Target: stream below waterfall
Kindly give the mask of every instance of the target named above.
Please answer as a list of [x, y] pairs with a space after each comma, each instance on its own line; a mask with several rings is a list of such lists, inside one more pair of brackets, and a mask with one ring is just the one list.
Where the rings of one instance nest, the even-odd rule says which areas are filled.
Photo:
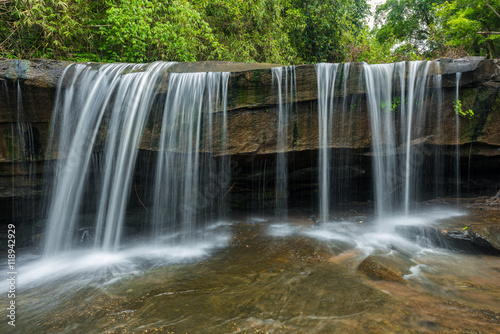
[[[421, 333], [429, 332], [494, 333], [500, 329], [500, 257], [468, 253], [427, 246], [426, 240], [410, 241], [393, 232], [395, 225], [441, 225], [451, 221], [466, 226], [470, 220], [489, 222], [500, 219], [500, 211], [471, 210], [458, 212], [455, 205], [442, 208], [431, 207], [411, 216], [393, 216], [385, 218], [381, 225], [369, 209], [358, 207], [339, 213], [329, 221], [319, 222], [305, 214], [291, 213], [287, 222], [267, 217], [234, 216], [228, 220], [210, 225], [200, 233], [199, 241], [178, 243], [174, 237], [161, 243], [141, 242], [140, 235], [129, 237], [122, 248], [114, 252], [98, 252], [75, 250], [61, 257], [43, 258], [33, 249], [20, 249], [18, 256], [17, 329], [24, 333], [126, 333], [137, 332], [190, 333]], [[0, 325], [0, 332], [5, 332], [7, 324], [4, 320]]]

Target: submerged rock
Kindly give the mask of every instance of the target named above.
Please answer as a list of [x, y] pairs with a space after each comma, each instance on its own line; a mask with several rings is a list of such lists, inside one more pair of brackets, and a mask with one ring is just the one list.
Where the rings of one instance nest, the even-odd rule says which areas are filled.
[[386, 258], [375, 256], [369, 256], [362, 261], [358, 267], [358, 271], [362, 272], [372, 279], [377, 280], [382, 280], [394, 282], [404, 283], [403, 274], [400, 269], [394, 266], [394, 263], [389, 263]]

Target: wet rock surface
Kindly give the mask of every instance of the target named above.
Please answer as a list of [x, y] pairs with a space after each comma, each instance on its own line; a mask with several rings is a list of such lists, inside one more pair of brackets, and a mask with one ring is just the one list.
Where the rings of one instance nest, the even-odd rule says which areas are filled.
[[[41, 181], [46, 175], [44, 168], [36, 168], [37, 180], [26, 180], [25, 176], [32, 168], [34, 163], [42, 164], [57, 157], [57, 152], [50, 156], [46, 150], [48, 141], [57, 83], [69, 63], [49, 60], [20, 61], [1, 58], [0, 63], [0, 116], [0, 197], [21, 199], [26, 194], [39, 194]], [[228, 93], [227, 136], [223, 146], [220, 128], [214, 128], [213, 139], [214, 154], [221, 156], [229, 155], [238, 165], [233, 174], [235, 186], [231, 189], [232, 209], [248, 209], [249, 198], [260, 196], [253, 190], [260, 177], [268, 181], [275, 177], [270, 171], [276, 162], [278, 117], [276, 111], [277, 96], [273, 92], [271, 68], [277, 64], [250, 64], [219, 62], [202, 62], [198, 63], [180, 63], [170, 67], [169, 72], [231, 71]], [[443, 76], [443, 114], [445, 121], [440, 135], [425, 134], [413, 141], [414, 149], [429, 168], [434, 152], [443, 152], [449, 160], [456, 154], [455, 117], [453, 106], [455, 96], [456, 72], [464, 72], [460, 94], [464, 110], [473, 109], [476, 116], [471, 119], [461, 119], [460, 154], [461, 170], [468, 170], [472, 190], [484, 193], [486, 188], [500, 184], [500, 180], [497, 172], [500, 167], [500, 113], [498, 71], [498, 62], [473, 58], [458, 61], [446, 59], [440, 61], [440, 72]], [[349, 196], [351, 201], [371, 201], [371, 136], [363, 80], [361, 75], [362, 63], [352, 63], [350, 73], [351, 80], [346, 87], [347, 94], [337, 104], [347, 106], [349, 117], [345, 119], [342, 112], [336, 112], [332, 124], [331, 155], [342, 157], [342, 162], [332, 166], [332, 174], [343, 180], [342, 187], [353, 189]], [[319, 139], [318, 128], [316, 68], [312, 65], [296, 66], [297, 94], [293, 96], [294, 116], [287, 129], [288, 155], [290, 177], [289, 184], [291, 202], [295, 206], [309, 205], [317, 199], [317, 168]], [[151, 116], [139, 147], [155, 159], [158, 149], [160, 123]], [[271, 192], [275, 185], [267, 181], [262, 196], [268, 199], [260, 208], [273, 205]], [[12, 209], [0, 203], [4, 219], [8, 219]], [[137, 178], [144, 178], [144, 171], [138, 167], [135, 172]], [[389, 155], [402, 154], [404, 148], [397, 148], [395, 152], [384, 152]], [[106, 139], [106, 132], [103, 128], [99, 141]], [[28, 137], [33, 140], [33, 147], [26, 145]], [[24, 168], [11, 168], [14, 161]], [[340, 195], [334, 201], [343, 201], [346, 196]], [[22, 186], [8, 188], [8, 182]], [[103, 145], [96, 145], [96, 153], [102, 149]], [[17, 131], [20, 123], [25, 127]], [[334, 94], [343, 95], [340, 89]]]
[[[459, 251], [473, 253], [479, 253], [496, 255], [500, 255], [500, 249], [496, 248], [489, 240], [492, 240], [491, 236], [499, 233], [495, 231], [492, 231], [493, 227], [478, 228], [479, 233], [471, 230], [448, 230], [443, 228], [426, 226], [396, 226], [396, 232], [405, 237], [413, 241], [431, 245], [437, 247]], [[493, 240], [497, 239], [495, 236]]]
[[[471, 253], [478, 253], [496, 255], [500, 255], [500, 221], [498, 217], [500, 206], [494, 201], [495, 197], [479, 197], [468, 199], [460, 199], [461, 205], [464, 211], [464, 215], [451, 219], [443, 220], [431, 226], [423, 226], [401, 225], [395, 227], [396, 232], [405, 237], [413, 241], [424, 243], [428, 243], [436, 247]], [[452, 207], [457, 205], [451, 204], [457, 199], [442, 199], [427, 202], [427, 204], [440, 202]]]
[[404, 283], [403, 275], [400, 269], [393, 264], [392, 265], [388, 264], [389, 260], [382, 258], [384, 257], [369, 256], [362, 261], [358, 267], [358, 271], [362, 272], [372, 279], [377, 280], [381, 280], [395, 282]]

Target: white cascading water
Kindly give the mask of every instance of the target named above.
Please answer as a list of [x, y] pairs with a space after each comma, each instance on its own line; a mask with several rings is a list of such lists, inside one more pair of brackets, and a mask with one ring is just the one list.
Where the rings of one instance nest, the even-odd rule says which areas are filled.
[[[367, 93], [368, 107], [369, 111], [372, 135], [372, 149], [373, 155], [372, 166], [374, 174], [376, 206], [376, 212], [380, 215], [386, 212], [392, 212], [395, 206], [393, 193], [396, 186], [396, 179], [397, 171], [395, 154], [396, 146], [396, 139], [394, 119], [395, 115], [391, 111], [391, 107], [393, 84], [393, 76], [395, 64], [386, 64], [372, 65], [364, 64], [364, 69]], [[401, 75], [401, 71], [398, 71], [397, 75]], [[404, 67], [402, 72], [404, 76]]]
[[402, 121], [406, 123], [405, 133], [406, 137], [405, 142], [405, 163], [404, 202], [404, 212], [407, 216], [410, 211], [410, 206], [411, 200], [416, 198], [416, 194], [418, 191], [418, 186], [416, 183], [414, 160], [414, 151], [412, 147], [412, 141], [416, 138], [420, 138], [422, 133], [422, 124], [424, 124], [426, 112], [427, 87], [428, 73], [430, 62], [416, 61], [409, 63], [408, 80], [408, 96], [406, 100], [407, 105], [404, 113], [402, 113]]
[[[415, 61], [409, 62], [407, 72], [405, 63], [374, 65], [365, 64], [364, 69], [371, 126], [372, 132], [374, 181], [375, 185], [376, 213], [380, 216], [402, 211], [406, 216], [410, 213], [413, 201], [418, 199], [420, 187], [426, 182], [434, 182], [434, 193], [441, 193], [438, 186], [441, 182], [443, 156], [440, 150], [434, 151], [434, 180], [423, 180], [420, 174], [422, 170], [421, 165], [426, 154], [423, 144], [426, 136], [432, 136], [439, 137], [441, 119], [441, 76], [439, 72], [439, 64], [434, 62]], [[430, 79], [429, 70], [432, 66], [436, 67], [432, 78], [433, 88], [428, 90]], [[427, 115], [436, 108], [437, 110], [435, 119]], [[440, 94], [435, 98], [433, 92]], [[430, 117], [430, 122], [425, 120]]]
[[[443, 112], [443, 101], [442, 78], [441, 73], [433, 76], [431, 105], [435, 108], [430, 118], [435, 125], [434, 137], [442, 140]], [[435, 146], [434, 153], [433, 174], [432, 176], [435, 181], [433, 185], [432, 193], [434, 198], [442, 197], [444, 196], [445, 180], [445, 164], [443, 148], [442, 146]], [[437, 69], [439, 73], [440, 71], [439, 63], [436, 62]]]
[[[153, 104], [164, 104], [163, 126], [161, 134], [160, 149], [155, 184], [155, 196], [153, 200], [153, 217], [159, 219], [153, 225], [163, 229], [175, 219], [185, 233], [194, 225], [195, 208], [200, 208], [198, 190], [200, 147], [202, 141], [208, 137], [207, 145], [211, 145], [211, 128], [205, 129], [210, 135], [202, 135], [202, 117], [208, 118], [208, 124], [212, 125], [212, 105], [223, 105], [223, 124], [227, 127], [226, 104], [228, 73], [169, 74], [169, 90], [165, 101], [157, 101], [161, 96], [162, 83], [167, 78], [165, 72], [173, 63], [158, 63], [149, 64], [115, 64], [103, 65], [98, 68], [79, 64], [68, 67], [65, 71], [58, 89], [53, 120], [53, 135], [49, 147], [49, 153], [57, 150], [59, 157], [55, 170], [53, 187], [46, 192], [48, 215], [43, 253], [47, 257], [57, 255], [73, 248], [75, 229], [81, 226], [94, 230], [93, 242], [95, 249], [106, 252], [115, 250], [120, 246], [123, 226], [140, 141]], [[185, 202], [180, 216], [178, 212], [164, 211], [172, 193], [176, 194]], [[91, 179], [97, 184], [95, 192], [89, 196], [88, 190]], [[82, 214], [92, 212], [92, 219], [82, 224]], [[169, 182], [173, 179], [165, 178], [164, 173], [175, 172], [175, 184]], [[209, 171], [214, 172], [211, 159], [204, 159]], [[219, 93], [222, 81], [222, 102]], [[214, 197], [204, 198], [209, 203]], [[212, 175], [214, 181], [219, 178]], [[167, 220], [164, 215], [171, 215]]]
[[160, 236], [172, 231], [181, 232], [182, 240], [191, 239], [196, 228], [196, 216], [209, 210], [214, 202], [218, 201], [220, 206], [224, 196], [223, 191], [230, 181], [228, 157], [221, 159], [220, 170], [217, 169], [217, 163], [211, 153], [213, 145], [212, 129], [214, 125], [213, 110], [220, 110], [222, 114], [221, 149], [224, 154], [227, 148], [227, 88], [229, 73], [172, 73], [169, 78], [168, 91], [164, 108], [159, 149], [160, 151], [155, 174], [152, 224], [154, 236]]
[[339, 64], [331, 64], [324, 63], [320, 64], [316, 64], [317, 81], [318, 89], [318, 115], [319, 147], [318, 169], [319, 179], [319, 196], [320, 220], [328, 220], [329, 216], [330, 168], [330, 162], [331, 158], [329, 152], [329, 147], [331, 140], [331, 131], [333, 119], [333, 111], [337, 101], [335, 97], [335, 85]]
[[455, 167], [456, 181], [455, 179], [456, 185], [456, 199], [460, 198], [460, 181], [461, 183], [460, 176], [460, 121], [458, 108], [461, 108], [460, 95], [459, 97], [460, 89], [460, 81], [462, 73], [458, 72], [456, 75], [456, 83], [455, 116], [456, 123], [455, 132], [455, 139], [456, 143], [455, 152]]
[[289, 127], [290, 121], [293, 111], [293, 100], [296, 95], [296, 78], [294, 66], [272, 68], [273, 87], [276, 87], [277, 105], [277, 114], [278, 118], [277, 127], [277, 144], [276, 177], [275, 194], [276, 215], [280, 218], [286, 218], [288, 214], [288, 174], [287, 149], [290, 145], [288, 138], [289, 136]]
[[[331, 137], [335, 136], [333, 143], [333, 148], [330, 160], [331, 166], [329, 170], [331, 189], [329, 193], [329, 202], [338, 203], [349, 203], [352, 199], [352, 187], [355, 185], [350, 182], [352, 169], [349, 167], [353, 164], [351, 160], [353, 156], [347, 149], [353, 147], [352, 143], [355, 124], [353, 117], [353, 113], [356, 108], [358, 97], [350, 95], [348, 82], [350, 73], [351, 63], [343, 64], [337, 80], [342, 81], [339, 85], [340, 95], [342, 99], [342, 107], [334, 111], [332, 120]], [[340, 106], [340, 101], [336, 102]]]

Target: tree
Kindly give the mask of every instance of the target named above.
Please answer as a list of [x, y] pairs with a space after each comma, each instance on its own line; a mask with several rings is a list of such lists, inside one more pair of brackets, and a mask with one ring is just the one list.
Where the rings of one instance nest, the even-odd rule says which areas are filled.
[[377, 6], [375, 17], [375, 21], [378, 26], [375, 30], [375, 35], [378, 42], [392, 45], [393, 51], [401, 53], [420, 55], [429, 54], [435, 47], [430, 39], [436, 15], [434, 7], [438, 4], [444, 3], [444, 0], [387, 0], [384, 4]]
[[494, 8], [500, 8], [500, 0], [456, 0], [458, 1], [446, 2], [436, 8], [436, 11], [438, 19], [435, 25], [433, 37], [437, 44], [444, 48], [448, 47], [457, 48], [462, 47], [468, 54], [475, 55], [488, 55], [492, 58], [498, 58], [500, 54], [499, 50], [500, 46], [500, 30], [500, 16]]
[[289, 63], [297, 61], [295, 50], [290, 47], [289, 36], [286, 31], [286, 27], [290, 24], [285, 12], [286, 0], [257, 0], [253, 1], [237, 0], [215, 0], [209, 1], [197, 0], [195, 5], [205, 13], [205, 18], [213, 30], [215, 36], [222, 48], [223, 59], [234, 61], [257, 62]]
[[81, 61], [103, 61], [146, 62], [158, 60], [179, 61], [210, 60], [223, 60], [253, 62], [269, 62], [285, 64], [344, 60], [349, 50], [344, 41], [356, 41], [363, 28], [363, 20], [367, 11], [366, 0], [257, 0], [253, 1], [237, 0], [117, 0], [94, 1], [90, 0], [0, 0], [0, 56], [23, 58], [52, 58]]
[[190, 2], [183, 0], [162, 1], [158, 0], [122, 0], [110, 6], [106, 13], [104, 33], [106, 37], [106, 42], [103, 49], [107, 52], [109, 60], [117, 61], [142, 62], [159, 60], [182, 61], [188, 61], [216, 59], [219, 45], [208, 23], [204, 21], [202, 16]]
[[362, 29], [364, 24], [363, 20], [366, 16], [368, 10], [368, 6], [365, 0], [348, 1], [320, 0], [290, 0], [290, 6], [296, 9], [299, 14], [296, 19], [296, 24], [290, 27], [289, 33], [292, 45], [297, 51], [299, 58], [308, 63], [323, 62], [334, 62], [343, 61], [346, 55], [346, 46], [342, 42], [348, 34], [351, 37], [356, 37]]
[[91, 54], [95, 55], [99, 52], [98, 48], [102, 40], [94, 25], [103, 17], [103, 10], [107, 7], [101, 2], [86, 0], [12, 0], [0, 2], [0, 41], [0, 55], [23, 58], [33, 58], [31, 57], [69, 59]]

